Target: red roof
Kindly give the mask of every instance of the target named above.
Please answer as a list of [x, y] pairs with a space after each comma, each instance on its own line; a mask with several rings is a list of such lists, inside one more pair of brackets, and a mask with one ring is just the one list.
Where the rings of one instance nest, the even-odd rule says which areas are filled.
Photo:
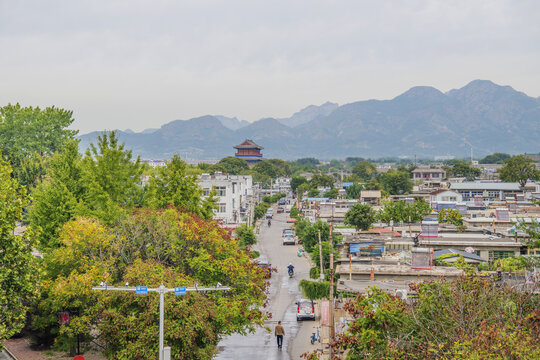
[[237, 149], [244, 148], [250, 148], [265, 149], [261, 146], [256, 144], [253, 140], [247, 139], [242, 143], [240, 144], [233, 147], [233, 148]]

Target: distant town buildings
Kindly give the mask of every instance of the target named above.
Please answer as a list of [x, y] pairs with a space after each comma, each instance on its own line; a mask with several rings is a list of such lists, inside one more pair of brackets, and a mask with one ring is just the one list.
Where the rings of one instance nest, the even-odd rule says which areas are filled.
[[260, 151], [265, 148], [261, 147], [263, 146], [257, 145], [253, 140], [247, 139], [242, 143], [233, 147], [237, 150], [235, 157], [245, 160], [250, 166], [254, 165], [263, 160], [263, 156]]

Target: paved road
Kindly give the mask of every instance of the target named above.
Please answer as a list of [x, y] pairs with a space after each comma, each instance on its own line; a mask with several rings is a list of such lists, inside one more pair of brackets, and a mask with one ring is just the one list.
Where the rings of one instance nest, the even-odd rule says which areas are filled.
[[10, 356], [4, 351], [3, 351], [1, 352], [0, 353], [0, 360], [12, 360], [14, 359]]
[[[272, 225], [269, 229], [264, 221], [261, 227], [258, 244], [258, 249], [262, 256], [266, 257], [273, 267], [277, 268], [278, 272], [272, 274], [269, 290], [269, 310], [272, 314], [272, 319], [267, 322], [267, 326], [273, 329], [279, 319], [283, 322], [285, 332], [283, 350], [278, 350], [275, 335], [259, 328], [256, 333], [245, 336], [234, 335], [225, 338], [218, 344], [218, 353], [215, 360], [238, 359], [299, 359], [301, 354], [313, 349], [308, 340], [315, 323], [311, 321], [301, 322], [296, 322], [296, 310], [295, 301], [302, 297], [298, 284], [300, 280], [309, 277], [309, 263], [306, 257], [297, 257], [298, 246], [283, 246], [281, 242], [282, 229], [291, 226], [286, 223], [286, 214], [275, 214], [272, 221]], [[295, 267], [295, 274], [292, 279], [288, 277], [287, 266], [291, 261]]]

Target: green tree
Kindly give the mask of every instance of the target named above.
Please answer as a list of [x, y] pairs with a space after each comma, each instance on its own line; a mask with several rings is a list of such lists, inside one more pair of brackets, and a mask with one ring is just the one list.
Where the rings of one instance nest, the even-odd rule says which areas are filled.
[[407, 203], [403, 201], [394, 202], [388, 201], [383, 202], [384, 206], [377, 214], [377, 218], [382, 222], [386, 223], [390, 223], [390, 221], [397, 222], [416, 222], [421, 221], [424, 217], [432, 212], [432, 207], [423, 200], [418, 200], [413, 204]]
[[339, 190], [336, 188], [332, 188], [332, 189], [326, 192], [325, 191], [324, 197], [329, 197], [327, 198], [335, 199], [337, 198], [339, 194]]
[[132, 162], [132, 150], [125, 150], [125, 144], [119, 144], [115, 131], [98, 136], [98, 145], [91, 144], [82, 161], [82, 181], [85, 186], [84, 204], [87, 208], [86, 213], [99, 218], [109, 223], [115, 220], [122, 212], [121, 205], [131, 205], [133, 197], [140, 189], [139, 185], [142, 168], [139, 157]]
[[39, 245], [41, 249], [47, 249], [57, 247], [58, 230], [68, 221], [72, 219], [79, 213], [83, 212], [84, 206], [79, 203], [83, 201], [84, 189], [84, 185], [82, 181], [81, 156], [78, 150], [78, 143], [73, 140], [66, 142], [61, 150], [52, 156], [47, 165], [48, 176], [44, 181], [37, 186], [33, 193], [33, 201], [29, 214], [30, 223], [33, 228], [40, 229], [39, 236], [40, 243]]
[[333, 187], [335, 180], [331, 175], [321, 174], [314, 174], [311, 179], [310, 182], [310, 187], [312, 188], [316, 188], [320, 186], [324, 186]]
[[481, 174], [481, 170], [478, 168], [474, 168], [468, 163], [458, 160], [454, 160], [453, 163], [452, 172], [454, 177], [464, 177], [468, 180], [473, 180]]
[[254, 210], [254, 220], [260, 219], [264, 217], [266, 212], [268, 209], [270, 205], [268, 203], [262, 202], [257, 204], [256, 203]]
[[510, 158], [510, 155], [505, 153], [493, 153], [495, 154], [488, 155], [479, 161], [480, 164], [503, 164], [506, 159]]
[[507, 287], [501, 288], [488, 278], [474, 277], [463, 277], [454, 281], [434, 281], [417, 284], [413, 288], [417, 294], [414, 303], [410, 304], [377, 288], [373, 288], [366, 294], [361, 294], [344, 306], [354, 319], [347, 330], [334, 345], [335, 349], [348, 350], [348, 359], [532, 359], [540, 357], [540, 329], [531, 325], [531, 317], [535, 317], [540, 304], [538, 296]]
[[[240, 249], [238, 242], [212, 221], [207, 221], [195, 215], [172, 208], [165, 210], [139, 210], [122, 218], [111, 228], [95, 220], [79, 219], [66, 223], [60, 234], [62, 245], [46, 255], [44, 272], [46, 279], [42, 295], [36, 310], [37, 315], [32, 322], [33, 328], [47, 334], [58, 344], [71, 345], [77, 334], [87, 341], [92, 339], [92, 329], [96, 329], [107, 346], [105, 352], [110, 359], [155, 359], [157, 355], [156, 333], [159, 308], [159, 297], [150, 295], [142, 297], [129, 293], [103, 293], [92, 291], [91, 287], [105, 280], [109, 285], [140, 284], [156, 287], [162, 283], [168, 287], [186, 285], [214, 286], [218, 282], [229, 285], [231, 292], [219, 294], [193, 294], [167, 299], [167, 323], [165, 337], [173, 349], [175, 358], [194, 359], [211, 359], [221, 336], [237, 332], [245, 334], [264, 324], [265, 316], [261, 310], [265, 297], [264, 271], [253, 264], [249, 253]], [[70, 322], [59, 327], [56, 315], [58, 311], [70, 311]]]
[[257, 239], [252, 227], [245, 224], [244, 224], [234, 230], [239, 240], [239, 244], [240, 248], [245, 249], [252, 245], [254, 245], [257, 241]]
[[454, 225], [459, 227], [463, 226], [463, 218], [459, 210], [450, 208], [444, 208], [439, 211], [438, 218], [439, 223], [450, 223]]
[[411, 181], [407, 172], [396, 171], [394, 170], [390, 170], [379, 177], [379, 181], [387, 192], [393, 195], [407, 194], [412, 191], [413, 185]]
[[354, 166], [352, 170], [352, 173], [357, 176], [361, 179], [365, 181], [367, 181], [372, 178], [377, 174], [377, 170], [375, 166], [368, 161], [364, 160], [363, 161], [357, 162]]
[[2, 340], [9, 338], [20, 331], [24, 326], [29, 303], [35, 295], [38, 284], [38, 273], [36, 261], [31, 252], [36, 243], [34, 234], [29, 227], [22, 237], [14, 234], [16, 223], [22, 219], [23, 209], [28, 203], [26, 192], [11, 175], [11, 167], [0, 158], [0, 351], [3, 347]]
[[363, 186], [358, 184], [353, 183], [353, 184], [347, 187], [346, 190], [346, 194], [348, 199], [359, 199], [361, 195], [361, 191], [363, 190]]
[[229, 156], [222, 159], [216, 164], [212, 167], [214, 171], [220, 171], [227, 174], [236, 175], [240, 174], [250, 169], [246, 161], [242, 159], [233, 156]]
[[353, 225], [358, 230], [368, 230], [375, 221], [375, 212], [370, 205], [364, 204], [357, 204], [352, 206], [349, 210], [345, 215], [344, 221], [346, 225]]
[[[61, 148], [66, 141], [73, 139], [78, 131], [65, 129], [73, 123], [72, 112], [52, 106], [42, 110], [38, 107], [21, 107], [18, 103], [14, 105], [10, 104], [0, 108], [0, 149], [4, 158], [10, 162], [14, 170], [14, 174], [22, 180], [25, 185], [33, 185], [42, 173], [39, 168], [34, 178], [23, 178], [20, 167], [24, 163], [29, 167], [39, 166], [39, 157], [51, 155]], [[26, 172], [27, 176], [33, 172]], [[34, 163], [29, 165], [28, 161]]]
[[188, 175], [186, 163], [180, 159], [179, 155], [174, 155], [171, 160], [167, 162], [165, 166], [159, 167], [156, 175], [150, 177], [146, 201], [149, 207], [157, 209], [161, 208], [165, 208], [170, 205], [181, 208], [185, 210], [199, 215], [207, 219], [213, 217], [213, 211], [216, 207], [215, 191], [210, 193], [208, 197], [203, 198], [203, 190], [198, 184], [197, 177], [193, 175]]
[[308, 182], [308, 181], [305, 177], [299, 176], [293, 176], [291, 179], [290, 183], [291, 189], [295, 194], [299, 186], [303, 184]]
[[522, 155], [517, 155], [519, 156], [514, 156], [505, 160], [504, 165], [498, 171], [501, 180], [509, 182], [519, 182], [520, 186], [524, 187], [529, 179], [536, 179], [540, 178], [539, 172], [537, 170], [533, 160]]

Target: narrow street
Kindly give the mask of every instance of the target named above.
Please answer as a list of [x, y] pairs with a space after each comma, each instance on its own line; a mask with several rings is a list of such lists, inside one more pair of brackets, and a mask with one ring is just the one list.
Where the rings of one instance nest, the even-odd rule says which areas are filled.
[[[266, 221], [261, 225], [258, 243], [256, 250], [260, 251], [262, 257], [266, 258], [279, 272], [273, 273], [270, 281], [269, 294], [269, 306], [267, 310], [272, 313], [272, 318], [268, 320], [266, 324], [273, 331], [269, 333], [264, 329], [258, 329], [255, 333], [245, 336], [235, 335], [224, 338], [218, 345], [218, 353], [215, 358], [216, 360], [234, 359], [300, 359], [301, 354], [312, 349], [309, 338], [316, 321], [296, 322], [296, 308], [295, 301], [303, 297], [298, 287], [299, 280], [309, 278], [309, 262], [307, 258], [297, 256], [298, 245], [294, 246], [283, 246], [281, 240], [282, 230], [292, 225], [286, 223], [287, 214], [278, 214], [274, 212], [271, 228], [267, 226]], [[273, 330], [279, 319], [281, 320], [285, 330], [283, 349], [278, 351], [276, 340]], [[295, 266], [295, 273], [292, 279], [288, 277], [287, 268], [290, 262]]]

